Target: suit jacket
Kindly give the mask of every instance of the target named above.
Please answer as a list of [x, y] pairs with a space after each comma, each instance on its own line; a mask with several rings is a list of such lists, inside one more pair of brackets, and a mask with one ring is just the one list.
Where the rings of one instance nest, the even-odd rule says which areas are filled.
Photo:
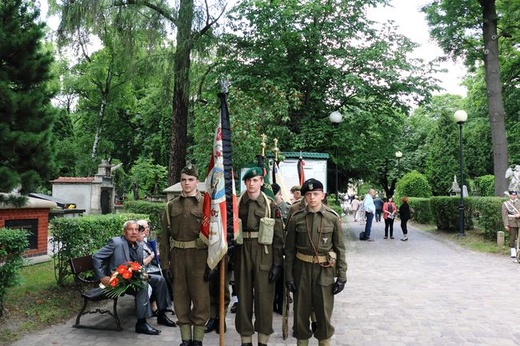
[[[111, 238], [106, 245], [97, 251], [93, 256], [93, 264], [96, 276], [100, 279], [105, 276], [110, 276], [117, 268], [121, 264], [132, 261], [128, 244], [124, 236]], [[136, 242], [137, 248], [137, 262], [143, 265], [143, 247]]]

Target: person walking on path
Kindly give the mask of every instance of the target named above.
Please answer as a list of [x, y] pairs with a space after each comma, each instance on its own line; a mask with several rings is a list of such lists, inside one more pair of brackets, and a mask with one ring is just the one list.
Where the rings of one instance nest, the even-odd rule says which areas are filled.
[[373, 241], [375, 240], [369, 236], [371, 236], [371, 232], [372, 224], [376, 210], [376, 209], [373, 198], [375, 194], [375, 190], [371, 188], [366, 195], [363, 201], [363, 206], [365, 213], [366, 220], [365, 229], [366, 240], [369, 241]]
[[351, 209], [353, 212], [354, 218], [354, 222], [357, 222], [358, 220], [358, 211], [360, 202], [358, 198], [358, 196], [354, 196], [354, 198], [351, 202]]
[[[322, 203], [324, 196], [322, 183], [315, 179], [308, 179], [302, 187], [302, 193], [307, 203], [306, 207], [292, 215], [287, 226], [285, 253], [286, 286], [294, 294], [294, 320], [293, 335], [297, 340], [297, 346], [305, 346], [309, 344], [309, 339], [313, 336], [318, 339], [320, 346], [328, 346], [335, 329], [331, 323], [331, 317], [334, 305], [334, 295], [339, 293], [344, 289], [347, 279], [346, 273], [347, 267], [343, 234], [340, 217], [331, 209]], [[309, 327], [309, 320], [313, 311], [316, 316], [316, 330], [312, 331]]]
[[393, 197], [389, 197], [387, 201], [383, 204], [383, 217], [385, 224], [385, 234], [384, 239], [388, 239], [388, 233], [390, 233], [390, 239], [394, 239], [393, 232], [393, 228], [395, 216], [396, 212], [397, 214], [397, 209], [395, 204], [393, 201]]
[[383, 200], [378, 196], [375, 197], [373, 201], [374, 201], [375, 209], [375, 216], [376, 222], [380, 222], [383, 209]]
[[517, 255], [516, 250], [516, 242], [518, 234], [518, 230], [520, 226], [520, 202], [517, 198], [517, 191], [509, 191], [509, 200], [502, 203], [502, 216], [505, 230], [509, 233], [509, 244], [511, 256], [512, 258], [516, 258]]
[[[266, 346], [273, 331], [273, 303], [275, 291], [275, 282], [282, 276], [283, 256], [283, 230], [281, 214], [275, 202], [267, 197], [260, 189], [264, 183], [263, 168], [259, 167], [253, 167], [242, 176], [247, 190], [240, 196], [238, 204], [238, 212], [242, 225], [243, 244], [235, 246], [233, 262], [236, 283], [238, 302], [235, 320], [236, 331], [241, 335], [241, 346], [252, 346], [252, 337], [254, 333], [258, 332], [258, 346]], [[253, 310], [256, 318], [253, 324]]]
[[209, 280], [211, 272], [207, 266], [208, 248], [199, 237], [203, 205], [203, 197], [197, 189], [198, 183], [198, 173], [196, 168], [191, 164], [181, 169], [181, 195], [171, 200], [167, 204], [163, 219], [163, 232], [160, 245], [162, 262], [166, 268], [171, 268], [173, 275], [173, 287], [174, 305], [181, 333], [182, 346], [202, 346], [204, 335], [205, 325], [210, 316]]
[[407, 236], [408, 232], [407, 225], [408, 220], [411, 218], [411, 212], [410, 207], [408, 203], [408, 197], [405, 196], [401, 198], [401, 200], [402, 204], [400, 205], [399, 210], [399, 216], [401, 220], [401, 228], [403, 233], [403, 237], [400, 241], [408, 241], [408, 237]]

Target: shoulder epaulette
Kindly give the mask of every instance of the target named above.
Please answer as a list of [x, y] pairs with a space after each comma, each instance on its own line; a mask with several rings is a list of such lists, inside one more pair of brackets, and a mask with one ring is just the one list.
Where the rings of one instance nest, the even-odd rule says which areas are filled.
[[326, 211], [331, 213], [338, 217], [340, 217], [338, 213], [334, 210], [329, 207], [326, 207], [325, 210]]

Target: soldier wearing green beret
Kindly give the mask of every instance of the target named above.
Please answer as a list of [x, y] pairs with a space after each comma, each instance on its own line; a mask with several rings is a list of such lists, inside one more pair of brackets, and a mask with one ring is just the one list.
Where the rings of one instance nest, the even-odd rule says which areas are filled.
[[[322, 183], [315, 179], [308, 179], [301, 188], [306, 204], [305, 208], [295, 212], [290, 218], [286, 229], [285, 250], [285, 268], [287, 288], [294, 294], [294, 319], [293, 336], [297, 338], [297, 346], [303, 346], [308, 345], [310, 337], [315, 336], [319, 341], [319, 346], [328, 346], [334, 331], [331, 321], [334, 302], [334, 295], [342, 291], [347, 280], [346, 274], [347, 268], [343, 232], [339, 216], [322, 202], [325, 196]], [[312, 332], [309, 326], [309, 319], [313, 311], [316, 316], [316, 330]]]
[[208, 251], [207, 247], [199, 237], [203, 208], [203, 197], [197, 189], [198, 181], [198, 172], [194, 165], [189, 165], [181, 170], [181, 184], [182, 190], [181, 195], [169, 201], [163, 219], [163, 232], [161, 236], [160, 249], [163, 266], [172, 270], [173, 278], [174, 305], [180, 328], [182, 341], [181, 346], [201, 346], [203, 341], [205, 325], [210, 316], [210, 303], [208, 279], [209, 271], [207, 264]]
[[[239, 197], [238, 212], [242, 225], [243, 245], [237, 245], [234, 255], [234, 262], [235, 278], [238, 301], [235, 323], [236, 329], [241, 336], [241, 346], [252, 346], [252, 337], [254, 333], [258, 332], [258, 346], [264, 346], [268, 344], [270, 334], [274, 332], [272, 327], [273, 317], [272, 305], [275, 291], [275, 282], [281, 277], [282, 271], [283, 239], [283, 229], [280, 212], [275, 203], [260, 190], [264, 182], [262, 167], [255, 167], [248, 170], [243, 177], [247, 190]], [[261, 229], [266, 217], [274, 220], [274, 228], [272, 228], [271, 244], [267, 244], [262, 234]], [[253, 310], [255, 314], [255, 323], [252, 322]]]

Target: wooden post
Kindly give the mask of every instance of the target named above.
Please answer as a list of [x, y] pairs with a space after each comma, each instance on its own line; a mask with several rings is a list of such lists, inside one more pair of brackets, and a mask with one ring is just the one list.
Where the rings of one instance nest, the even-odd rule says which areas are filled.
[[225, 346], [225, 313], [224, 309], [225, 291], [223, 290], [227, 289], [225, 281], [226, 275], [226, 261], [224, 256], [220, 261], [219, 267], [220, 275], [220, 281], [219, 314], [219, 346]]
[[500, 249], [501, 248], [504, 246], [504, 231], [498, 231], [497, 234], [497, 245]]

